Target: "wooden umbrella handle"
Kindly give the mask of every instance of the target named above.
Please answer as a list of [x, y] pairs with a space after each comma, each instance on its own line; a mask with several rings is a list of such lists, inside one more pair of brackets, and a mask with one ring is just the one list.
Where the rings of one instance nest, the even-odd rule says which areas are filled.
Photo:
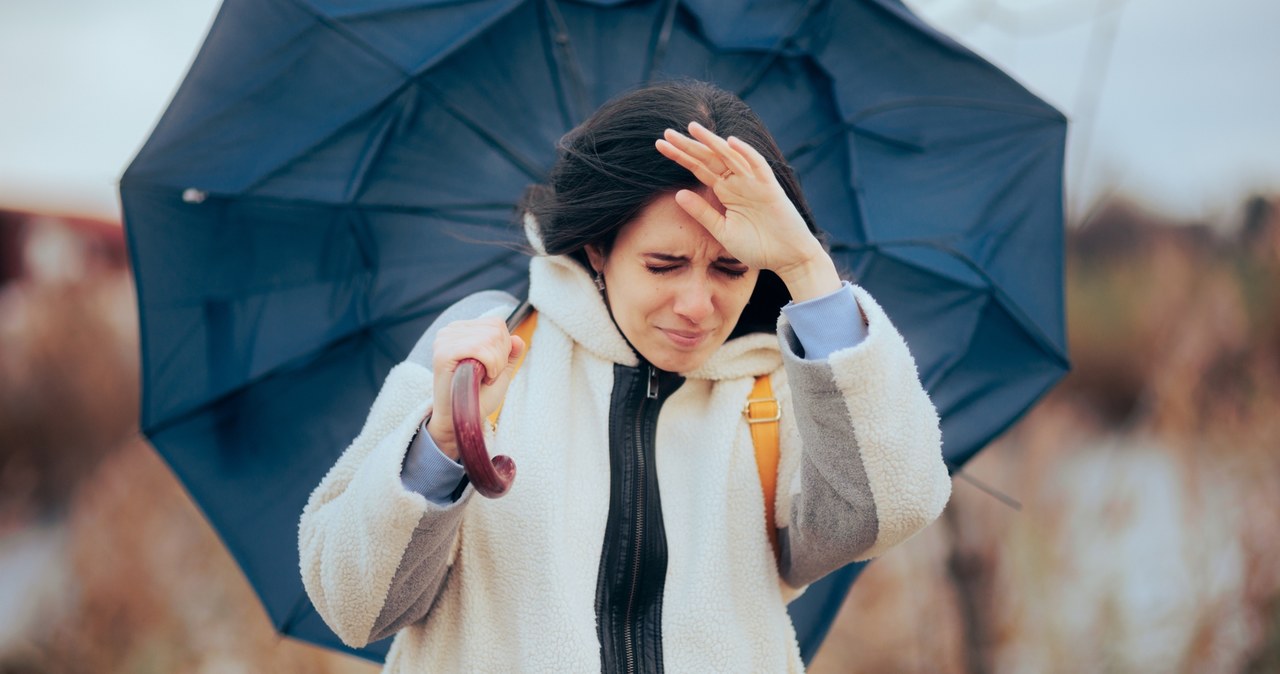
[[[464, 359], [459, 363], [451, 383], [452, 417], [457, 441], [465, 472], [478, 492], [489, 498], [498, 498], [507, 492], [514, 481], [516, 469], [514, 461], [507, 455], [499, 455], [490, 459], [483, 435], [483, 414], [479, 399], [480, 384], [487, 376], [484, 366], [476, 359]], [[526, 299], [507, 317], [506, 324], [509, 331], [515, 331], [532, 310], [532, 305]]]
[[483, 416], [479, 399], [480, 384], [486, 376], [485, 367], [476, 359], [464, 359], [459, 363], [452, 380], [452, 419], [461, 457], [466, 474], [479, 493], [489, 498], [498, 498], [507, 492], [514, 480], [516, 468], [514, 462], [509, 456], [499, 455], [490, 459], [483, 435]]

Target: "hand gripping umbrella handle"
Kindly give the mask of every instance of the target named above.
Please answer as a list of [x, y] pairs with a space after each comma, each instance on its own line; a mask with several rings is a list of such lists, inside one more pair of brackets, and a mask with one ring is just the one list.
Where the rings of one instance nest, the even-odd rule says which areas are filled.
[[478, 492], [484, 496], [494, 498], [504, 495], [514, 481], [515, 465], [512, 459], [505, 455], [497, 455], [490, 460], [483, 435], [482, 416], [479, 400], [480, 383], [486, 376], [485, 368], [478, 360], [466, 359], [459, 363], [452, 381], [452, 419], [461, 457], [465, 471]]
[[[480, 494], [489, 498], [498, 498], [507, 492], [514, 480], [516, 469], [514, 461], [508, 456], [500, 455], [490, 458], [484, 441], [482, 411], [479, 400], [480, 384], [487, 375], [484, 366], [476, 359], [464, 359], [458, 365], [451, 383], [452, 420], [465, 472]], [[526, 300], [507, 319], [508, 330], [514, 330], [532, 309]]]

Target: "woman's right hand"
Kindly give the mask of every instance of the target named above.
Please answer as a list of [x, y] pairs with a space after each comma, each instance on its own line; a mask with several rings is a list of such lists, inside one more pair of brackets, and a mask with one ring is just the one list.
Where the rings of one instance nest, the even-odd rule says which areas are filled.
[[485, 368], [485, 377], [481, 384], [480, 403], [485, 416], [498, 409], [507, 392], [517, 363], [525, 348], [525, 343], [520, 337], [510, 334], [503, 320], [497, 317], [455, 321], [440, 329], [433, 349], [434, 400], [431, 418], [427, 425], [427, 431], [440, 450], [455, 461], [460, 458], [452, 418], [451, 390], [453, 376], [460, 362], [468, 358], [478, 360]]

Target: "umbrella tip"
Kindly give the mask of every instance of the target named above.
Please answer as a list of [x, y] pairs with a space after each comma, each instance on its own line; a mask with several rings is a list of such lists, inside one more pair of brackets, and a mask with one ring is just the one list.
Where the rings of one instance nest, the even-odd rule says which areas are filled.
[[207, 194], [205, 191], [194, 188], [186, 188], [182, 194], [182, 199], [185, 203], [198, 204], [203, 202], [207, 198]]

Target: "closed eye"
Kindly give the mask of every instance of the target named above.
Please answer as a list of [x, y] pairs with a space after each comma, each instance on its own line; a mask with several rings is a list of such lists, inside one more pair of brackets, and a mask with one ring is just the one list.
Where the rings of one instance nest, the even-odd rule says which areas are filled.
[[747, 273], [747, 269], [743, 268], [717, 267], [718, 270], [725, 275], [731, 278], [741, 278]]
[[[720, 273], [730, 278], [735, 279], [743, 277], [749, 271], [744, 268], [737, 268], [721, 266], [716, 266], [715, 269]], [[646, 269], [651, 273], [657, 275], [664, 275], [680, 269], [682, 265], [668, 265], [664, 266], [654, 265], [646, 265]]]

